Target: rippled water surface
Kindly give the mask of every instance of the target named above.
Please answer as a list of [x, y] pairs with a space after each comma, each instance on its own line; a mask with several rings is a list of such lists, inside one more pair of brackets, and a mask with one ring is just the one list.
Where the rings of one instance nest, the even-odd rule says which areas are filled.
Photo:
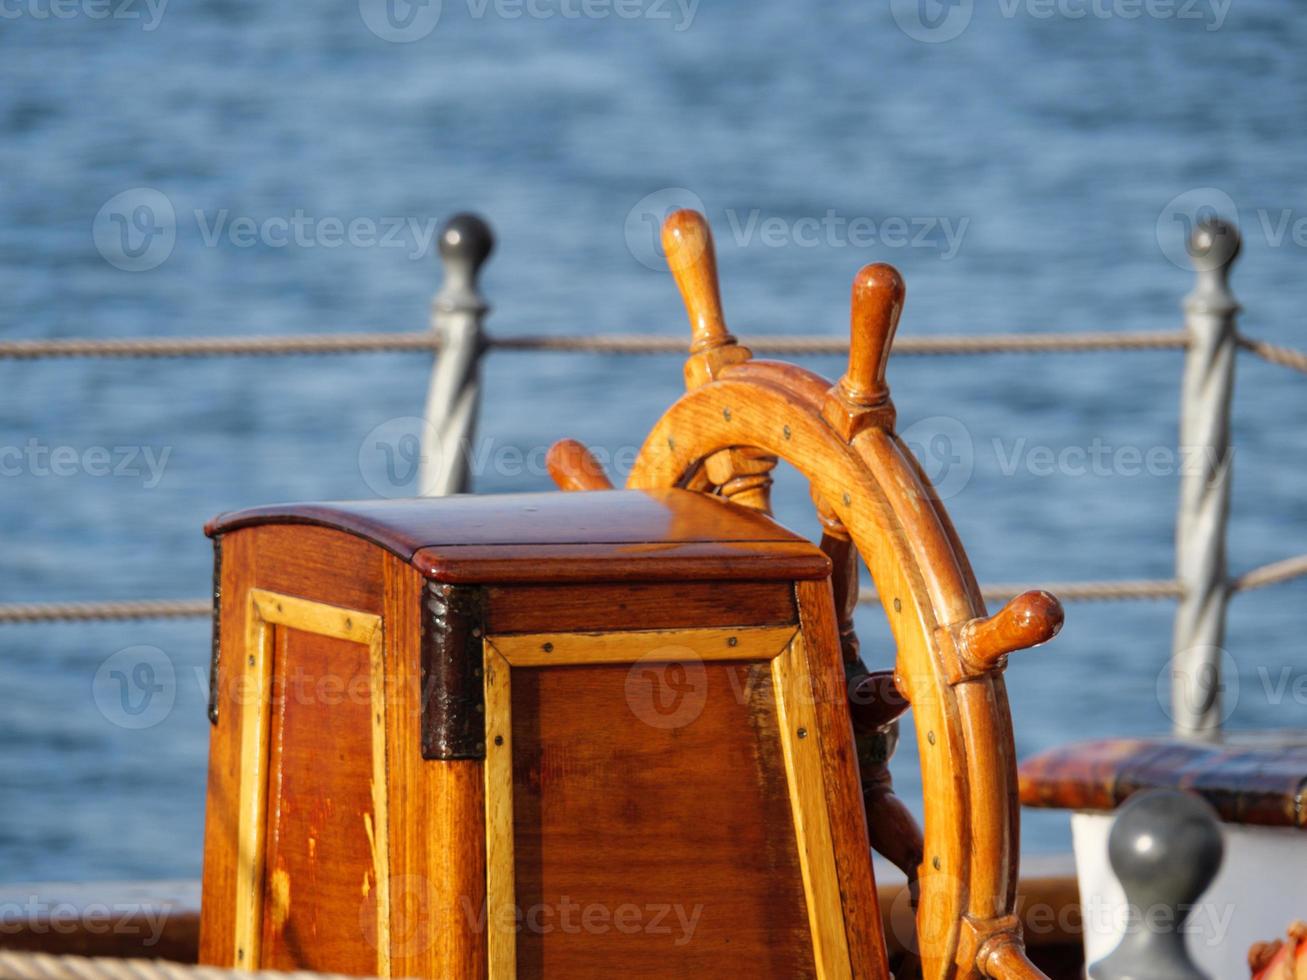
[[[1198, 5], [1196, 17], [1126, 17], [1132, 5], [989, 3], [927, 7], [924, 21], [910, 4], [704, 0], [695, 7], [627, 5], [638, 17], [572, 18], [561, 0], [514, 19], [512, 6], [445, 0], [438, 22], [391, 20], [372, 1], [299, 4], [207, 0], [103, 9], [89, 1], [61, 19], [41, 0], [4, 4], [0, 38], [0, 327], [4, 339], [420, 330], [439, 273], [428, 249], [433, 227], [451, 212], [474, 208], [490, 217], [500, 242], [484, 278], [497, 332], [687, 332], [673, 284], [657, 266], [649, 216], [671, 203], [699, 199], [716, 225], [727, 315], [741, 335], [845, 333], [850, 277], [868, 261], [895, 262], [910, 284], [902, 335], [1175, 327], [1192, 275], [1182, 267], [1183, 218], [1211, 199], [1237, 209], [1247, 240], [1235, 280], [1249, 333], [1303, 347], [1306, 22], [1280, 0]], [[309, 359], [0, 362], [1, 592], [5, 602], [204, 595], [212, 556], [200, 526], [216, 511], [273, 500], [365, 497], [404, 489], [403, 453], [387, 474], [376, 441], [403, 448], [404, 419], [420, 413], [431, 364], [420, 355]], [[1031, 583], [1090, 578], [1165, 578], [1171, 573], [1180, 356], [1158, 353], [895, 360], [890, 374], [902, 419], [941, 485], [982, 580]], [[193, 876], [199, 874], [207, 724], [203, 715], [209, 627], [201, 622], [0, 627], [0, 879]], [[679, 359], [504, 353], [490, 358], [482, 430], [491, 450], [477, 490], [545, 489], [546, 477], [518, 456], [570, 434], [615, 454], [635, 445], [681, 388]], [[1021, 754], [1082, 737], [1164, 730], [1156, 679], [1167, 667], [1172, 609], [1162, 603], [1073, 606], [1058, 644], [1014, 661], [1010, 688]], [[1245, 358], [1239, 368], [1231, 561], [1237, 570], [1307, 550], [1307, 396], [1303, 377]], [[1302, 670], [1303, 584], [1240, 597], [1231, 611], [1232, 727], [1303, 726], [1307, 711], [1279, 681]], [[1065, 849], [1065, 818], [1039, 814], [1027, 820], [1027, 849]], [[784, 482], [779, 516], [811, 531], [803, 489]], [[869, 661], [891, 660], [879, 612], [861, 621]], [[896, 769], [905, 794], [918, 791], [915, 751], [906, 737]], [[172, 211], [170, 251], [142, 238]], [[815, 358], [810, 366], [837, 375], [838, 359]], [[132, 692], [159, 689], [148, 706]]]

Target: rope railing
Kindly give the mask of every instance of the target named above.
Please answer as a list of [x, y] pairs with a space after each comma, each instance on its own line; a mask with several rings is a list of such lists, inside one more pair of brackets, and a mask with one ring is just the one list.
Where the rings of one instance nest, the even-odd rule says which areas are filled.
[[[220, 337], [91, 339], [84, 338], [0, 341], [0, 360], [95, 358], [195, 358], [241, 356], [335, 355], [369, 353], [438, 352], [442, 344], [439, 335], [431, 331], [390, 333], [358, 333]], [[1182, 331], [1098, 332], [1060, 334], [1042, 333], [906, 337], [896, 340], [892, 353], [903, 355], [957, 355], [1185, 349], [1188, 336]], [[628, 355], [684, 355], [688, 345], [680, 336], [649, 334], [562, 335], [536, 334], [503, 334], [484, 337], [485, 349], [527, 352], [571, 352]], [[847, 355], [849, 341], [833, 336], [776, 335], [756, 337], [744, 343], [756, 352], [780, 355]]]
[[1277, 345], [1241, 334], [1237, 336], [1238, 346], [1271, 363], [1303, 373], [1307, 373], [1307, 353]]
[[[90, 339], [82, 338], [0, 341], [0, 360], [99, 358], [194, 358], [244, 356], [285, 356], [439, 352], [440, 336], [428, 331], [390, 333], [353, 333], [220, 337]], [[1184, 330], [1104, 331], [1070, 333], [1013, 333], [903, 337], [895, 341], [893, 354], [909, 356], [938, 356], [1016, 353], [1080, 353], [1100, 351], [1184, 350], [1190, 341]], [[569, 352], [626, 355], [684, 355], [687, 346], [681, 337], [647, 334], [572, 335], [508, 334], [485, 337], [485, 349], [526, 352]], [[758, 353], [798, 356], [847, 354], [848, 342], [837, 337], [777, 335], [757, 337], [744, 343]], [[1307, 374], [1307, 353], [1242, 335], [1238, 336], [1239, 347], [1269, 362]]]
[[203, 618], [212, 615], [213, 599], [156, 599], [152, 600], [124, 600], [36, 603], [0, 603], [0, 624], [64, 622], [121, 621]]
[[1230, 591], [1239, 592], [1255, 590], [1289, 581], [1307, 575], [1307, 555], [1302, 555], [1259, 567], [1233, 580]]
[[0, 341], [0, 359], [17, 360], [76, 358], [185, 358], [239, 356], [268, 356], [394, 352], [433, 352], [439, 349], [438, 337], [434, 333], [424, 331], [401, 333], [357, 333], [227, 337], [89, 339], [84, 338]]
[[[212, 600], [208, 598], [0, 604], [0, 625], [44, 623], [206, 618], [212, 614]], [[1040, 585], [1067, 602], [1141, 601], [1170, 600], [1183, 597], [1182, 585], [1176, 580], [1107, 580], [1044, 583]], [[1307, 558], [1306, 554], [1257, 568], [1231, 581], [1230, 591], [1239, 592], [1263, 588], [1307, 576]], [[1018, 584], [991, 584], [982, 586], [981, 593], [988, 602], [1006, 601], [1031, 587], [1031, 583]], [[875, 589], [865, 588], [860, 595], [860, 603], [877, 602]]]
[[[1183, 596], [1183, 589], [1180, 583], [1174, 580], [1111, 580], [1054, 583], [1040, 584], [1039, 587], [1056, 595], [1062, 602], [1148, 601], [1179, 599]], [[995, 584], [981, 586], [981, 593], [987, 602], [1004, 602], [1031, 588], [1030, 584]]]
[[[1117, 350], [1150, 350], [1183, 349], [1187, 346], [1187, 334], [1178, 331], [1108, 331], [1059, 334], [1047, 333], [1021, 333], [900, 337], [894, 341], [892, 354], [915, 356], [968, 355], [1010, 353], [1060, 353]], [[532, 351], [598, 352], [613, 354], [685, 354], [688, 346], [682, 338], [650, 335], [551, 336], [547, 335], [491, 336], [487, 344], [491, 349]], [[813, 355], [848, 355], [848, 340], [826, 336], [775, 335], [754, 337], [741, 342], [757, 353], [794, 356]]]

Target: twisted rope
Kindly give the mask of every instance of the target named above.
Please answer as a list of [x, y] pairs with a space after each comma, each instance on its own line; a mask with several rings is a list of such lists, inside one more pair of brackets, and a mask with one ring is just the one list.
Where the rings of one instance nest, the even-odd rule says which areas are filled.
[[[0, 359], [23, 360], [54, 358], [141, 358], [296, 355], [395, 352], [435, 352], [441, 347], [437, 334], [428, 331], [379, 334], [357, 333], [286, 336], [27, 340], [0, 342]], [[933, 355], [1064, 352], [1115, 350], [1182, 349], [1188, 345], [1184, 331], [1144, 331], [1140, 332], [1092, 332], [1072, 334], [1010, 334], [900, 338], [894, 345], [894, 354]], [[508, 351], [582, 352], [629, 355], [685, 354], [688, 344], [679, 336], [633, 335], [526, 335], [487, 337], [486, 348]], [[847, 354], [848, 340], [832, 337], [776, 336], [758, 338], [746, 344], [759, 353], [799, 355]]]
[[257, 356], [433, 351], [439, 347], [436, 335], [428, 332], [377, 334], [352, 333], [287, 336], [158, 338], [21, 340], [0, 342], [0, 359], [23, 360], [51, 358], [153, 358], [176, 357]]
[[[1187, 335], [1182, 331], [1094, 332], [1070, 334], [1001, 334], [972, 336], [902, 337], [895, 341], [892, 353], [906, 355], [950, 355], [1012, 353], [1075, 352], [1108, 350], [1182, 349], [1187, 346]], [[567, 336], [522, 336], [492, 338], [489, 347], [502, 350], [596, 352], [619, 354], [685, 354], [688, 345], [680, 338], [649, 335]], [[849, 348], [848, 340], [833, 337], [807, 336], [763, 336], [741, 342], [757, 353], [795, 355], [846, 355]]]
[[[434, 333], [425, 332], [314, 334], [286, 336], [24, 340], [0, 342], [0, 360], [26, 360], [60, 358], [146, 358], [316, 355], [401, 352], [437, 352], [441, 342]], [[923, 356], [1186, 349], [1190, 340], [1184, 331], [1097, 332], [1062, 334], [998, 334], [973, 336], [901, 337], [894, 343], [893, 354]], [[526, 335], [487, 337], [486, 348], [508, 351], [582, 352], [624, 355], [685, 354], [687, 344], [679, 337], [642, 334], [623, 335]], [[744, 342], [758, 353], [800, 355], [841, 355], [847, 353], [848, 342], [835, 337], [771, 336]], [[1272, 363], [1307, 374], [1307, 353], [1239, 335], [1238, 346]]]
[[49, 603], [18, 603], [0, 604], [0, 624], [15, 624], [47, 622], [127, 621], [132, 620], [198, 618], [211, 616], [213, 609], [212, 599], [149, 600]]
[[1269, 343], [1265, 341], [1250, 338], [1241, 334], [1237, 336], [1237, 343], [1241, 348], [1258, 356], [1271, 363], [1286, 367], [1302, 373], [1307, 373], [1307, 353]]
[[[201, 618], [212, 615], [212, 599], [118, 601], [20, 604], [0, 604], [0, 624], [141, 620], [146, 619]], [[1183, 591], [1179, 582], [1172, 580], [1120, 580], [1049, 583], [1040, 585], [1066, 602], [1161, 600], [1182, 598]], [[1307, 554], [1255, 568], [1230, 582], [1231, 591], [1240, 592], [1267, 587], [1307, 576]], [[992, 584], [981, 587], [982, 596], [988, 601], [1005, 601], [1026, 590], [1031, 585]], [[866, 588], [860, 593], [860, 603], [872, 603], [878, 601], [874, 589]]]
[[[1182, 598], [1183, 590], [1179, 582], [1172, 580], [1124, 580], [1120, 581], [1101, 581], [1053, 583], [1038, 586], [1057, 596], [1060, 600], [1068, 602], [1135, 601], [1140, 600], [1152, 601]], [[981, 594], [988, 601], [1005, 602], [1032, 586], [1005, 585], [982, 585]]]
[[[1183, 594], [1179, 583], [1171, 580], [1121, 580], [1053, 583], [1041, 584], [1037, 587], [1053, 592], [1061, 601], [1074, 602], [1161, 600], [1178, 598]], [[982, 597], [988, 602], [1004, 602], [1033, 587], [1031, 585], [1003, 584], [981, 586]], [[860, 591], [859, 602], [865, 604], [879, 602], [874, 588], [865, 588]]]
[[1234, 579], [1231, 585], [1232, 592], [1240, 592], [1254, 590], [1289, 581], [1307, 575], [1307, 555], [1303, 555], [1262, 566]]
[[260, 980], [346, 980], [339, 975], [302, 972], [282, 973], [267, 971], [249, 972], [188, 965], [162, 960], [94, 958], [13, 952], [0, 950], [0, 976], [8, 980]]

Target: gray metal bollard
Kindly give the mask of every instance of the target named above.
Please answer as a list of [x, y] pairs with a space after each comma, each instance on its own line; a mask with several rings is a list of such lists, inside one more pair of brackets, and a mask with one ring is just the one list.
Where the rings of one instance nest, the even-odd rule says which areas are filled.
[[1195, 902], [1213, 882], [1222, 862], [1224, 847], [1218, 821], [1210, 806], [1197, 797], [1171, 790], [1150, 790], [1135, 795], [1121, 807], [1110, 832], [1108, 849], [1111, 866], [1122, 886], [1131, 916], [1125, 937], [1109, 955], [1088, 967], [1091, 980], [1211, 980], [1190, 959], [1181, 929]]
[[1172, 720], [1177, 736], [1219, 738], [1222, 721], [1221, 655], [1230, 590], [1225, 560], [1232, 464], [1230, 409], [1234, 383], [1239, 305], [1229, 287], [1230, 270], [1242, 246], [1237, 228], [1221, 218], [1201, 222], [1192, 235], [1189, 248], [1197, 273], [1197, 286], [1184, 302], [1189, 340], [1182, 390], [1180, 437], [1181, 479], [1176, 538], [1176, 576], [1183, 589], [1173, 631]]
[[445, 272], [444, 281], [432, 304], [432, 327], [440, 341], [425, 411], [419, 493], [423, 496], [439, 496], [466, 492], [470, 487], [469, 457], [475, 433], [480, 396], [480, 360], [484, 351], [483, 320], [489, 308], [478, 288], [479, 271], [494, 249], [494, 233], [485, 221], [475, 214], [458, 214], [449, 220], [440, 233], [439, 249]]

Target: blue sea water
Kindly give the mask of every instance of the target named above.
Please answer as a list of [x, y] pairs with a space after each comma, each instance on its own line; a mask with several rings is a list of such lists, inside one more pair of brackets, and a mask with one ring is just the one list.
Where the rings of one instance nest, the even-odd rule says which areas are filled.
[[[849, 281], [865, 262], [895, 262], [910, 287], [901, 335], [1175, 328], [1193, 276], [1182, 265], [1185, 221], [1214, 201], [1246, 230], [1235, 281], [1248, 333], [1299, 347], [1305, 340], [1307, 23], [1283, 0], [1136, 4], [1126, 0], [698, 2], [447, 1], [424, 7], [346, 0], [301, 4], [185, 0], [0, 0], [0, 337], [19, 338], [226, 335], [422, 329], [439, 273], [430, 249], [432, 231], [447, 214], [474, 208], [492, 220], [499, 245], [483, 279], [497, 333], [687, 332], [673, 283], [658, 266], [649, 217], [670, 204], [699, 200], [716, 226], [727, 315], [738, 334], [846, 334]], [[205, 595], [212, 557], [201, 524], [219, 510], [277, 500], [366, 497], [405, 488], [378, 456], [378, 441], [402, 451], [430, 375], [429, 357], [386, 355], [311, 359], [0, 362], [0, 598], [7, 602]], [[1169, 577], [1172, 562], [1180, 356], [1162, 353], [895, 359], [890, 374], [904, 429], [915, 434], [983, 581]], [[203, 621], [0, 627], [0, 881], [197, 876], [208, 730], [204, 709], [209, 627]], [[569, 434], [620, 458], [681, 389], [679, 359], [502, 353], [490, 358], [481, 431], [492, 451], [475, 484], [484, 493], [547, 487], [531, 452]], [[1090, 736], [1163, 731], [1169, 723], [1156, 682], [1167, 671], [1172, 609], [1166, 602], [1071, 606], [1064, 635], [1047, 650], [1014, 658], [1009, 681], [1020, 754]], [[1236, 571], [1307, 550], [1307, 378], [1246, 358], [1239, 363], [1231, 562]], [[1304, 583], [1237, 598], [1229, 626], [1231, 728], [1304, 727]], [[1028, 814], [1024, 846], [1033, 853], [1067, 848], [1065, 816]], [[814, 529], [801, 486], [782, 482], [778, 516], [802, 530]], [[869, 662], [892, 659], [879, 612], [860, 617]], [[906, 797], [919, 792], [913, 739], [905, 736], [895, 772]], [[150, 705], [118, 699], [120, 683], [160, 691]], [[836, 376], [838, 358], [804, 361]]]

